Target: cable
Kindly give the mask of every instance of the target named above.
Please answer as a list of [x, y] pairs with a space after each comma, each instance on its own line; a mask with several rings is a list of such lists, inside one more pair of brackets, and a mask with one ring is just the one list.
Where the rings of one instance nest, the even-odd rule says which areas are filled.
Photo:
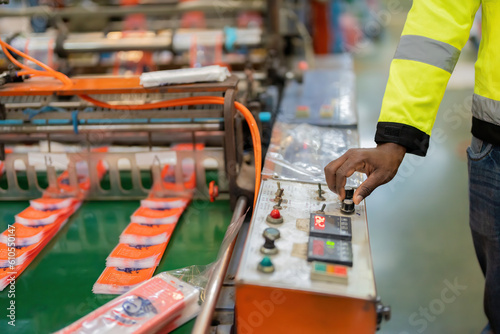
[[[60, 72], [56, 71], [43, 63], [16, 49], [0, 39], [0, 44], [3, 51], [10, 61], [23, 70], [17, 73], [19, 75], [46, 76], [55, 78], [63, 82], [66, 88], [72, 86], [73, 82], [65, 75]], [[111, 109], [124, 110], [138, 110], [164, 108], [180, 106], [187, 106], [191, 105], [208, 104], [225, 105], [225, 99], [221, 97], [205, 96], [184, 98], [145, 104], [128, 106], [118, 105], [112, 105], [102, 101], [97, 100], [87, 95], [79, 95], [79, 97], [99, 107]], [[255, 171], [255, 187], [254, 206], [255, 208], [258, 190], [259, 192], [261, 178], [260, 173], [262, 166], [262, 151], [260, 134], [258, 126], [252, 114], [245, 106], [238, 102], [235, 102], [235, 107], [243, 116], [248, 124], [251, 133], [254, 153]], [[7, 50], [11, 51], [32, 62], [46, 70], [44, 71], [35, 70], [17, 61]]]
[[[190, 105], [209, 104], [224, 105], [225, 99], [221, 97], [205, 96], [183, 98], [139, 105], [125, 106], [127, 105], [114, 105], [101, 101], [95, 99], [87, 95], [80, 95], [79, 97], [99, 107], [103, 108], [119, 110], [141, 110], [173, 107]], [[260, 133], [255, 119], [250, 111], [242, 104], [238, 102], [235, 102], [236, 109], [242, 114], [249, 126], [252, 138], [255, 166], [255, 188], [254, 207], [255, 207], [257, 196], [260, 186], [261, 179], [260, 172], [262, 165], [262, 151]]]
[[[43, 63], [20, 51], [13, 47], [7, 43], [0, 39], [0, 44], [2, 49], [4, 53], [11, 62], [24, 71], [20, 71], [18, 75], [46, 76], [55, 78], [59, 80], [63, 83], [65, 87], [70, 87], [74, 84], [67, 76], [60, 72], [56, 71], [50, 67]], [[27, 60], [32, 62], [44, 69], [46, 71], [41, 71], [33, 69], [21, 63], [15, 59], [9, 51], [13, 52], [26, 59]]]

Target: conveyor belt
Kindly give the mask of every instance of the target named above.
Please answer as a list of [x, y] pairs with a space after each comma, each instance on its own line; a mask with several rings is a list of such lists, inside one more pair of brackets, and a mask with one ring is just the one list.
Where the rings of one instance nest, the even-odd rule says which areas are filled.
[[[117, 243], [120, 234], [129, 222], [129, 217], [138, 206], [139, 201], [111, 201], [107, 202], [86, 202], [63, 229], [26, 270], [16, 283], [16, 328], [7, 325], [8, 318], [3, 315], [0, 319], [1, 333], [46, 333], [53, 332], [71, 323], [115, 297], [114, 296], [94, 295], [91, 290], [95, 281], [102, 271], [106, 258]], [[228, 201], [217, 201], [213, 203], [202, 201], [195, 201], [189, 207], [180, 220], [169, 245], [156, 273], [196, 264], [207, 264], [215, 260], [221, 243], [232, 215]], [[17, 202], [0, 202], [0, 230], [5, 230], [8, 224], [14, 223], [14, 216], [30, 204], [26, 201]], [[5, 310], [9, 302], [7, 289], [0, 293], [0, 308]], [[190, 333], [195, 321], [191, 321], [175, 331], [175, 333]]]

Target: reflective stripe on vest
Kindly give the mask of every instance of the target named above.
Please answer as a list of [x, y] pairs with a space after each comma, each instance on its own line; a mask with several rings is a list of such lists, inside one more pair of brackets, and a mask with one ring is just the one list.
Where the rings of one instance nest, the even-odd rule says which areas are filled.
[[491, 99], [475, 94], [473, 95], [472, 112], [473, 116], [481, 120], [498, 125], [500, 125], [500, 101], [495, 100]]
[[410, 60], [420, 62], [437, 67], [446, 71], [452, 73], [460, 55], [460, 50], [449, 44], [425, 37], [414, 35], [406, 35], [402, 36], [395, 55], [393, 59], [399, 59]]

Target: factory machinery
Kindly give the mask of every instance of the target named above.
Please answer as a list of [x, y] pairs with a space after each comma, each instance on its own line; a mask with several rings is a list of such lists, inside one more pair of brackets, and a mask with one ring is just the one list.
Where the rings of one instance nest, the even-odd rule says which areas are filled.
[[[136, 200], [146, 198], [163, 164], [175, 164], [176, 189], [161, 189], [166, 197], [184, 195], [182, 162], [188, 160], [194, 163], [196, 186], [193, 203], [180, 221], [157, 272], [208, 263], [217, 259], [205, 289], [203, 306], [198, 318], [177, 329], [175, 333], [373, 333], [390, 314], [390, 309], [382, 305], [376, 290], [364, 202], [356, 207], [352, 201], [353, 190], [362, 180], [361, 176], [351, 177], [346, 188], [347, 198], [342, 202], [327, 189], [321, 170], [326, 163], [358, 144], [352, 70], [349, 57], [334, 57], [317, 70], [306, 71], [300, 81], [292, 81], [284, 88], [285, 74], [292, 76], [279, 51], [279, 1], [230, 1], [225, 13], [234, 16], [238, 8], [267, 14], [264, 26], [228, 32], [198, 31], [215, 37], [216, 44], [231, 36], [233, 48], [272, 45], [265, 54], [247, 53], [244, 58], [225, 58], [234, 75], [219, 83], [199, 83], [143, 88], [137, 75], [72, 77], [70, 84], [46, 77], [27, 78], [10, 69], [3, 75], [4, 83], [0, 88], [0, 158], [4, 165], [0, 188], [0, 203], [6, 219], [21, 207], [15, 203], [41, 196], [47, 186], [58, 186], [54, 181], [62, 170], [68, 170], [69, 185], [78, 185], [78, 169], [82, 162], [88, 166], [90, 184], [81, 213], [41, 255], [43, 261], [33, 264], [18, 280], [18, 295], [27, 310], [32, 301], [41, 304], [50, 297], [43, 290], [52, 290], [51, 302], [37, 314], [19, 309], [19, 315], [31, 330], [45, 332], [59, 330], [112, 298], [92, 295], [89, 288], [101, 271], [99, 261], [103, 261], [126, 223]], [[181, 45], [189, 31], [156, 29], [154, 34], [130, 35], [114, 40], [112, 31], [104, 35], [57, 33], [51, 48], [62, 64], [70, 64], [74, 54], [86, 52], [132, 52], [139, 46], [142, 51], [154, 52], [171, 51], [174, 58], [158, 68], [178, 68], [193, 61], [188, 57], [193, 44]], [[196, 10], [211, 12], [215, 7], [204, 4], [198, 7], [188, 2], [183, 5], [150, 4], [99, 9], [103, 17], [122, 16], [138, 12], [158, 16]], [[92, 68], [73, 62], [70, 67], [76, 74], [110, 72], [100, 63]], [[82, 13], [69, 8], [51, 9], [53, 19], [82, 17]], [[3, 16], [33, 16], [42, 8], [34, 7], [23, 11], [1, 10]], [[325, 80], [334, 84], [333, 95], [329, 85], [306, 92], [313, 82], [320, 86]], [[188, 142], [190, 150], [170, 150], [168, 146]], [[156, 20], [158, 27], [168, 29], [173, 21]], [[46, 35], [30, 36], [35, 44], [48, 39]], [[99, 175], [97, 166], [103, 162], [106, 167], [106, 176]], [[277, 99], [287, 108], [276, 116]], [[108, 146], [107, 152], [95, 152], [94, 147]], [[243, 224], [241, 220], [248, 208], [252, 208]], [[50, 270], [54, 278], [48, 281], [45, 273]], [[276, 96], [269, 92], [268, 87], [276, 87]], [[261, 111], [272, 110], [271, 117]], [[322, 100], [320, 107], [313, 103]]]

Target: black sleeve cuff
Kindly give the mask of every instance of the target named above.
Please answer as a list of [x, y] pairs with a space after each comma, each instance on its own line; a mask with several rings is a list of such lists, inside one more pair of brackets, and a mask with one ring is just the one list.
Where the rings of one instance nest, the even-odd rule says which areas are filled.
[[375, 137], [375, 142], [378, 144], [389, 143], [395, 143], [403, 146], [407, 149], [407, 153], [414, 154], [420, 156], [425, 156], [428, 149], [430, 136], [424, 132], [414, 127], [405, 124], [389, 122], [379, 122], [377, 125], [377, 131]]

